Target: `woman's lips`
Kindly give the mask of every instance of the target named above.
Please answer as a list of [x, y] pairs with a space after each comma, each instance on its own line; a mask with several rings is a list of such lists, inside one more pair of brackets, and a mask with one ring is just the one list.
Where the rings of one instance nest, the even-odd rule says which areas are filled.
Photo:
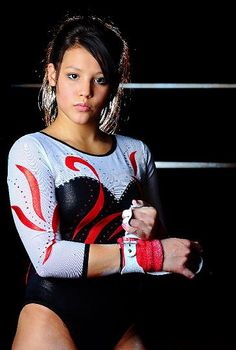
[[79, 110], [81, 112], [86, 112], [90, 110], [90, 107], [88, 105], [84, 104], [76, 104], [75, 106], [77, 110]]

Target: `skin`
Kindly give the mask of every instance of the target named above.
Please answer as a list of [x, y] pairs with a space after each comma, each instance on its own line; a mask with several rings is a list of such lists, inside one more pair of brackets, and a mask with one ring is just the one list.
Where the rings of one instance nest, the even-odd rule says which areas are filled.
[[41, 305], [35, 304], [27, 304], [22, 310], [20, 314], [17, 329], [16, 335], [12, 346], [12, 350], [23, 350], [27, 349], [38, 350], [44, 349], [51, 350], [77, 350], [77, 348], [73, 342], [68, 330], [60, 318], [53, 312], [49, 309]]
[[[109, 96], [110, 88], [105, 80], [99, 64], [89, 52], [82, 47], [79, 46], [66, 50], [58, 73], [51, 62], [48, 66], [48, 79], [51, 86], [55, 86], [58, 106], [58, 115], [55, 121], [43, 131], [47, 134], [59, 139], [76, 148], [91, 154], [105, 154], [112, 148], [112, 138], [100, 131], [98, 127], [99, 116]], [[38, 349], [57, 350], [73, 350], [77, 349], [66, 327], [60, 318], [51, 310], [41, 305], [33, 304], [27, 304], [20, 313], [16, 335], [13, 343], [12, 350]], [[168, 238], [161, 241], [164, 253], [163, 270], [178, 273], [192, 279], [194, 275], [186, 266], [193, 246], [198, 248], [198, 243], [184, 239], [174, 238]], [[120, 245], [105, 245], [91, 244], [88, 265], [88, 276], [98, 276], [119, 271], [120, 263]], [[128, 232], [135, 232], [141, 239], [150, 239], [153, 233], [158, 227], [158, 214], [156, 209], [139, 200], [140, 207], [134, 209], [133, 216], [128, 225], [124, 227]], [[124, 335], [115, 348], [115, 350], [127, 349], [132, 350], [146, 350], [132, 326]]]
[[[48, 64], [48, 79], [51, 86], [56, 86], [56, 92], [58, 108], [58, 114], [55, 121], [43, 131], [54, 136], [76, 148], [91, 154], [104, 154], [108, 152], [112, 145], [112, 140], [110, 136], [100, 131], [98, 125], [100, 113], [106, 103], [110, 91], [110, 87], [106, 82], [104, 76], [98, 63], [88, 51], [81, 47], [77, 46], [66, 51], [63, 58], [58, 76], [53, 64]], [[89, 110], [84, 111], [80, 111], [79, 104], [85, 105]]]
[[134, 327], [131, 326], [125, 333], [118, 343], [115, 347], [114, 350], [128, 350], [126, 349], [135, 350], [144, 350], [146, 349], [142, 341], [139, 337], [135, 331]]
[[128, 210], [124, 210], [122, 214], [123, 221], [122, 225], [124, 229], [130, 233], [133, 233], [143, 240], [151, 239], [159, 228], [158, 217], [158, 213], [156, 209], [148, 204], [141, 200], [132, 200], [132, 204], [134, 207], [132, 211], [133, 215], [127, 224], [126, 220], [128, 215], [129, 215]]
[[[181, 274], [190, 279], [194, 278], [195, 275], [187, 266], [188, 261], [191, 259], [191, 255], [193, 251], [201, 253], [201, 247], [199, 243], [195, 241], [191, 241], [187, 239], [177, 238], [167, 238], [165, 239], [161, 239], [162, 246], [164, 254], [163, 271], [177, 273]], [[122, 224], [125, 230], [130, 233], [135, 233], [139, 238], [147, 240], [153, 236], [153, 232], [158, 229], [158, 213], [156, 209], [141, 200], [133, 200], [132, 204], [137, 204], [140, 206], [133, 209], [133, 216], [128, 225], [126, 224]], [[126, 211], [123, 211], [122, 217], [124, 221], [126, 215]]]

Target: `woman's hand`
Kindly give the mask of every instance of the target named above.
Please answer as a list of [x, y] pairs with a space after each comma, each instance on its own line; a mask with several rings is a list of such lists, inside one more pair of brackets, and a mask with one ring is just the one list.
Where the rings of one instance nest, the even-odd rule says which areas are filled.
[[201, 254], [202, 249], [199, 243], [195, 241], [191, 241], [186, 239], [176, 238], [169, 238], [161, 240], [163, 251], [164, 256], [163, 265], [163, 271], [166, 271], [181, 274], [190, 279], [194, 277], [197, 270], [201, 261], [200, 252]]
[[[164, 257], [162, 270], [168, 272], [179, 273], [190, 279], [194, 277], [201, 263], [201, 259], [200, 254], [202, 249], [199, 243], [195, 241], [191, 241], [187, 239], [175, 238], [166, 238], [161, 240], [163, 251], [163, 255]], [[123, 221], [122, 226], [128, 232], [136, 235], [143, 240], [151, 240], [158, 237], [158, 231], [161, 226], [157, 210], [153, 207], [141, 200], [133, 200], [132, 203], [133, 207], [132, 212], [132, 217], [130, 218], [130, 210], [124, 210], [122, 214]]]
[[122, 225], [125, 230], [130, 233], [136, 234], [140, 239], [144, 240], [148, 240], [152, 238], [156, 232], [158, 227], [158, 213], [156, 209], [148, 204], [141, 200], [133, 200], [132, 203], [133, 207], [132, 212], [132, 218], [129, 220], [127, 220], [129, 216], [129, 210], [124, 210], [122, 214], [123, 221]]

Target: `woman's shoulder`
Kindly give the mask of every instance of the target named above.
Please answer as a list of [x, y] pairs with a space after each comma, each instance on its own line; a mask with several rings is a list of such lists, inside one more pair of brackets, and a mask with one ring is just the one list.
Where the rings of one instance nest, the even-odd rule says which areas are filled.
[[119, 143], [122, 144], [122, 143], [129, 144], [133, 144], [131, 145], [135, 144], [140, 145], [145, 143], [140, 139], [133, 137], [120, 134], [115, 134], [118, 145]]
[[40, 132], [35, 132], [33, 133], [29, 133], [21, 136], [14, 141], [10, 149], [10, 153], [18, 149], [19, 149], [29, 146], [27, 147], [39, 146], [40, 144]]
[[116, 134], [116, 136], [117, 144], [122, 147], [134, 148], [136, 149], [143, 150], [144, 153], [150, 152], [148, 145], [143, 140], [133, 137], [120, 134]]

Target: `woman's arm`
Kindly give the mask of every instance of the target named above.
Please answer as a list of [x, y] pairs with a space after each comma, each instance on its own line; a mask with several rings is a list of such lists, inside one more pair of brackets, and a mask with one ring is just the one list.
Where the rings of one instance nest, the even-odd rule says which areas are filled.
[[[139, 239], [146, 241], [138, 243], [137, 247], [138, 261], [144, 261], [146, 266], [151, 266], [155, 271], [155, 266], [159, 267], [159, 260], [162, 259], [162, 271], [179, 273], [188, 278], [193, 278], [196, 274], [191, 270], [190, 266], [194, 266], [191, 261], [200, 255], [201, 249], [199, 242], [193, 242], [187, 239], [177, 238], [168, 238], [168, 233], [166, 229], [160, 196], [157, 172], [153, 158], [148, 148], [144, 144], [144, 159], [146, 160], [147, 174], [143, 189], [145, 202], [140, 200], [133, 200], [132, 218], [127, 222], [128, 212], [126, 209], [122, 214], [123, 218], [123, 228], [129, 233], [133, 233], [137, 235]], [[156, 246], [155, 241], [158, 243], [157, 238], [161, 241], [163, 255], [162, 257], [158, 249], [159, 245]], [[197, 261], [201, 262], [198, 257]], [[196, 265], [194, 270], [197, 271]], [[156, 253], [152, 251], [156, 249]], [[155, 263], [155, 258], [158, 261]]]
[[120, 263], [119, 245], [90, 245], [72, 241], [63, 240], [60, 233], [60, 225], [58, 211], [58, 205], [55, 190], [55, 181], [52, 169], [46, 153], [43, 147], [36, 139], [28, 135], [18, 140], [10, 150], [8, 162], [8, 183], [10, 202], [14, 220], [17, 230], [31, 261], [39, 275], [45, 277], [78, 278], [84, 275], [95, 276], [118, 272]]

